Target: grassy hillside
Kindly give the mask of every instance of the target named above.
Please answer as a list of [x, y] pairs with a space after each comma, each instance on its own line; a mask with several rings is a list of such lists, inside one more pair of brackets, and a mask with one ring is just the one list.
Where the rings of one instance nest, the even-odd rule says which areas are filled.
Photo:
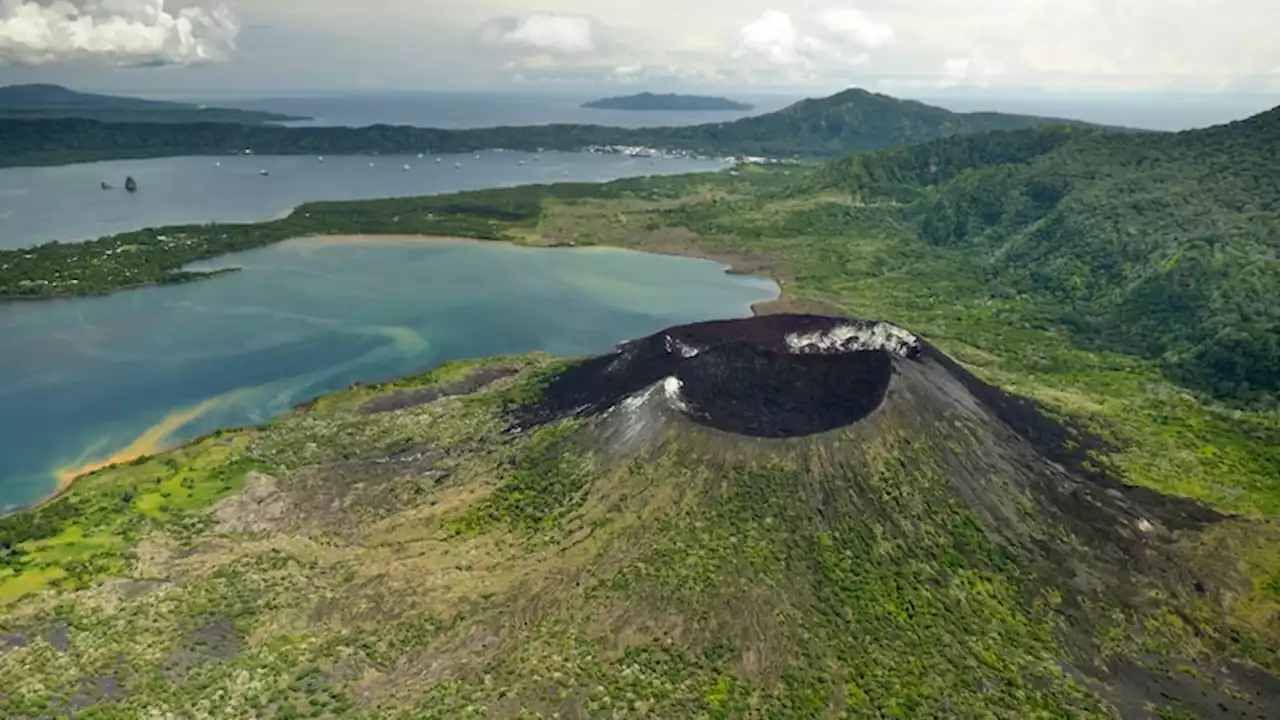
[[1129, 136], [1049, 129], [956, 138], [832, 162], [821, 172], [816, 184], [845, 191], [863, 199], [891, 199], [910, 204], [904, 212], [928, 244], [961, 250], [979, 260], [994, 295], [1035, 299], [1084, 344], [1158, 359], [1175, 378], [1216, 395], [1246, 403], [1273, 403], [1280, 386], [1280, 227], [1280, 113], [1278, 109], [1234, 124], [1170, 135]]
[[452, 130], [380, 125], [358, 128], [334, 127], [287, 128], [266, 126], [252, 127], [227, 124], [184, 124], [102, 123], [73, 119], [38, 122], [0, 120], [0, 166], [54, 164], [115, 158], [239, 152], [248, 147], [261, 154], [469, 152], [485, 148], [577, 150], [592, 145], [641, 145], [718, 155], [737, 154], [828, 157], [863, 149], [882, 148], [956, 134], [1069, 123], [1073, 121], [993, 113], [960, 113], [859, 90], [849, 90], [827, 98], [802, 101], [780, 111], [733, 122], [669, 128], [622, 129], [592, 125], [553, 125]]

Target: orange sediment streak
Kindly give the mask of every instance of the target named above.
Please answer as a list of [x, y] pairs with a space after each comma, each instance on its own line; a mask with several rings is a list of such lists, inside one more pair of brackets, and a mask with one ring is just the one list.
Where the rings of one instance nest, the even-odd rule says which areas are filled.
[[171, 413], [155, 425], [147, 429], [128, 445], [117, 451], [107, 458], [90, 462], [80, 466], [64, 467], [55, 471], [58, 481], [58, 493], [63, 492], [80, 477], [112, 465], [129, 462], [143, 456], [155, 454], [165, 450], [170, 435], [188, 423], [198, 418], [226, 402], [229, 396], [223, 395], [205, 401], [195, 406]]

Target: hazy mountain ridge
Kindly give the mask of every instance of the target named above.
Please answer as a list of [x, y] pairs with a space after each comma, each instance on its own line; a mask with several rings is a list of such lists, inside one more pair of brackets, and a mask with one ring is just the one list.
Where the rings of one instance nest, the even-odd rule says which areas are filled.
[[718, 155], [756, 155], [830, 157], [858, 150], [889, 147], [956, 134], [1062, 124], [1095, 127], [1073, 121], [994, 113], [959, 114], [920, 103], [857, 90], [848, 90], [827, 98], [801, 101], [779, 111], [729, 122], [679, 127], [630, 129], [568, 124], [452, 130], [381, 125], [358, 128], [245, 126], [229, 124], [178, 124], [102, 123], [73, 119], [39, 121], [0, 120], [0, 165], [59, 163], [112, 158], [239, 152], [247, 148], [265, 154], [466, 152], [494, 148], [521, 150], [577, 150], [591, 146], [634, 145]]
[[59, 85], [45, 84], [26, 84], [0, 87], [0, 119], [29, 120], [67, 118], [81, 118], [106, 122], [189, 123], [212, 122], [258, 123], [304, 119], [276, 113], [201, 106], [184, 103], [149, 100], [131, 97], [78, 92]]

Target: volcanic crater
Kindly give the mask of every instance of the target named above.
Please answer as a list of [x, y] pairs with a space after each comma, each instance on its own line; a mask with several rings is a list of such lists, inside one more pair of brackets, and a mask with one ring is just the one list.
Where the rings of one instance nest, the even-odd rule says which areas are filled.
[[630, 398], [659, 386], [673, 406], [696, 423], [735, 434], [767, 438], [789, 438], [815, 434], [852, 424], [879, 408], [890, 385], [895, 361], [919, 358], [925, 346], [917, 336], [888, 323], [809, 315], [771, 315], [745, 319], [717, 321], [679, 326], [619, 345], [616, 352], [583, 362], [558, 375], [549, 385], [540, 403], [522, 410], [521, 425], [531, 425], [570, 415], [588, 415], [603, 412]]

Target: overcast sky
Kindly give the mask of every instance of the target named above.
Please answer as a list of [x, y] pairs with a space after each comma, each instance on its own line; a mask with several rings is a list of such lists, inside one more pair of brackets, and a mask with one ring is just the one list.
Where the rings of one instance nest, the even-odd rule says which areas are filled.
[[85, 88], [224, 90], [352, 88], [418, 89], [561, 85], [787, 89], [809, 92], [857, 85], [887, 92], [961, 87], [1030, 88], [1070, 91], [1280, 92], [1280, 0], [779, 0], [225, 0], [0, 0], [0, 83], [50, 81]]

